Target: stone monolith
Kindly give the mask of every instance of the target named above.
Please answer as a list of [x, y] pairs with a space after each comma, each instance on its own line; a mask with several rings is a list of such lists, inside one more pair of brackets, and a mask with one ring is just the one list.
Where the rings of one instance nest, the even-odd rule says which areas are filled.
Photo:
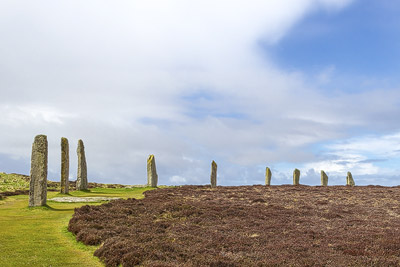
[[296, 168], [293, 173], [293, 185], [299, 185], [300, 174], [300, 170], [299, 170]]
[[322, 170], [321, 171], [321, 185], [323, 186], [327, 186], [328, 184], [328, 177], [326, 173]]
[[62, 136], [61, 141], [61, 193], [66, 194], [70, 193], [69, 192], [69, 146], [68, 139]]
[[210, 177], [211, 187], [216, 187], [217, 185], [217, 165], [215, 161], [212, 161], [211, 166], [211, 173]]
[[147, 160], [147, 185], [153, 187], [157, 187], [158, 179], [158, 175], [157, 175], [155, 159], [154, 155], [149, 155], [148, 159]]
[[351, 172], [347, 172], [347, 181], [346, 185], [351, 186], [355, 186], [355, 183], [353, 178]]
[[266, 167], [265, 180], [265, 185], [269, 186], [271, 182], [271, 179], [272, 175], [271, 171], [269, 167]]
[[34, 140], [32, 147], [31, 163], [30, 180], [29, 203], [29, 207], [38, 206], [42, 206], [46, 205], [47, 197], [47, 180], [48, 158], [48, 147], [47, 136], [43, 135], [37, 135]]
[[76, 184], [76, 189], [79, 190], [88, 190], [87, 168], [85, 153], [85, 150], [84, 145], [82, 140], [78, 140], [77, 154], [78, 156], [78, 168]]

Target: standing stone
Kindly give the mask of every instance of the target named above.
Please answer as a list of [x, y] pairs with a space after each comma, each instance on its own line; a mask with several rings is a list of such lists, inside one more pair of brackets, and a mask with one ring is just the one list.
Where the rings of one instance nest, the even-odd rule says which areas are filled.
[[271, 179], [272, 175], [271, 171], [269, 167], [266, 167], [265, 180], [265, 185], [269, 186], [271, 182]]
[[217, 165], [214, 160], [213, 162], [212, 160], [211, 169], [211, 175], [210, 177], [211, 187], [216, 187], [217, 185]]
[[69, 146], [68, 139], [62, 136], [61, 141], [61, 193], [66, 194], [70, 193], [69, 192]]
[[355, 183], [353, 178], [351, 172], [347, 172], [347, 181], [346, 185], [351, 186], [355, 186]]
[[293, 185], [299, 185], [300, 174], [300, 170], [299, 170], [296, 168], [293, 173]]
[[322, 170], [321, 171], [321, 185], [323, 186], [327, 186], [328, 184], [328, 177], [326, 173]]
[[84, 145], [82, 140], [78, 140], [77, 154], [78, 156], [78, 169], [76, 185], [76, 189], [79, 190], [87, 190], [88, 186], [87, 173], [87, 169], [85, 153]]
[[157, 175], [155, 159], [154, 155], [150, 155], [147, 160], [147, 185], [153, 187], [157, 187], [158, 179], [158, 175]]
[[38, 206], [42, 206], [46, 205], [47, 197], [47, 179], [48, 157], [48, 147], [47, 136], [43, 135], [37, 135], [34, 140], [32, 147], [32, 149], [30, 179], [29, 204], [30, 207]]

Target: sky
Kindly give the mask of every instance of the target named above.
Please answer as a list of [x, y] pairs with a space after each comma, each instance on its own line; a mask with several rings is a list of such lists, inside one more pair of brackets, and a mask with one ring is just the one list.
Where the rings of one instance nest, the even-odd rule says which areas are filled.
[[103, 183], [146, 184], [146, 160], [151, 153], [155, 156], [160, 185], [209, 184], [212, 159], [218, 163], [218, 185], [248, 185], [265, 183], [265, 167], [272, 169], [272, 185], [291, 184], [294, 167], [301, 170], [301, 184], [320, 185], [320, 170], [327, 172], [330, 185], [345, 185], [347, 171], [351, 171], [357, 185], [374, 185], [395, 186], [400, 184], [400, 48], [399, 2], [387, 0], [247, 0], [191, 1], [175, 0], [56, 1], [1, 0], [0, 8], [0, 172], [29, 174], [32, 142], [37, 134], [47, 134], [49, 149], [48, 180], [60, 180], [61, 159], [60, 144], [62, 136], [68, 138], [70, 146], [70, 180], [75, 180], [77, 171], [76, 142], [81, 138], [85, 145], [89, 180]]

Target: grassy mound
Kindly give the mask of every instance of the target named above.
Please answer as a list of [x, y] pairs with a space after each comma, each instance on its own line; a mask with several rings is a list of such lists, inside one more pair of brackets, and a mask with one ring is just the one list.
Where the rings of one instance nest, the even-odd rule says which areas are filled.
[[99, 257], [109, 266], [181, 266], [400, 266], [400, 187], [389, 188], [376, 186], [358, 187], [331, 186], [327, 187], [292, 186], [261, 186], [219, 187], [214, 189], [204, 186], [185, 186], [178, 188], [171, 188], [147, 191], [143, 200], [118, 200], [99, 206], [84, 206], [76, 210], [67, 228], [76, 235], [78, 240], [91, 245], [103, 244], [94, 254]]
[[29, 190], [29, 185], [30, 177], [25, 175], [18, 174], [12, 173], [14, 174], [8, 174], [1, 172], [0, 173], [0, 192], [13, 192], [19, 190]]
[[[16, 195], [24, 194], [28, 194], [29, 192], [30, 180], [30, 176], [19, 174], [13, 173], [9, 174], [0, 172], [0, 199], [2, 199], [1, 197]], [[60, 191], [60, 182], [54, 182], [48, 180], [47, 185], [48, 191]], [[74, 187], [71, 188], [74, 189]]]

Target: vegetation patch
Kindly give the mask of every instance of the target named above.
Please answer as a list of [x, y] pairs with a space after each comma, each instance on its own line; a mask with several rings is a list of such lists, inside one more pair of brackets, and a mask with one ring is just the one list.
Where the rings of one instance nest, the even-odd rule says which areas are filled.
[[[99, 188], [96, 188], [84, 191], [72, 191], [69, 195], [65, 195], [55, 192], [48, 192], [48, 197], [47, 206], [28, 208], [28, 195], [22, 195], [10, 196], [0, 202], [0, 267], [17, 266], [58, 266], [62, 267], [69, 266], [86, 266], [90, 267], [101, 266], [105, 266], [93, 254], [98, 247], [92, 246], [86, 246], [81, 243], [76, 241], [72, 233], [67, 230], [68, 223], [75, 209], [85, 204], [83, 203], [59, 203], [48, 200], [51, 198], [67, 196], [74, 197], [102, 197], [139, 198], [143, 197], [142, 193], [150, 188], [123, 188], [117, 189]], [[98, 206], [101, 202], [92, 204]]]
[[378, 186], [356, 187], [335, 186], [323, 187], [295, 186], [251, 186], [210, 188], [206, 186], [184, 186], [177, 188], [167, 188], [144, 192], [146, 197], [142, 199], [117, 200], [98, 206], [83, 206], [77, 209], [69, 223], [68, 230], [75, 234], [77, 239], [88, 245], [101, 245], [94, 254], [104, 261], [107, 266], [196, 266], [400, 266], [400, 187], [382, 187]]
[[[9, 174], [0, 172], [0, 200], [2, 196], [3, 197], [22, 194], [29, 194], [30, 180], [30, 176], [26, 175], [13, 173]], [[60, 191], [60, 182], [54, 182], [47, 180], [47, 191]]]
[[19, 190], [27, 190], [29, 189], [29, 185], [30, 177], [25, 175], [18, 174], [12, 173], [13, 174], [8, 174], [1, 172], [0, 173], [0, 193], [3, 192], [13, 192]]

